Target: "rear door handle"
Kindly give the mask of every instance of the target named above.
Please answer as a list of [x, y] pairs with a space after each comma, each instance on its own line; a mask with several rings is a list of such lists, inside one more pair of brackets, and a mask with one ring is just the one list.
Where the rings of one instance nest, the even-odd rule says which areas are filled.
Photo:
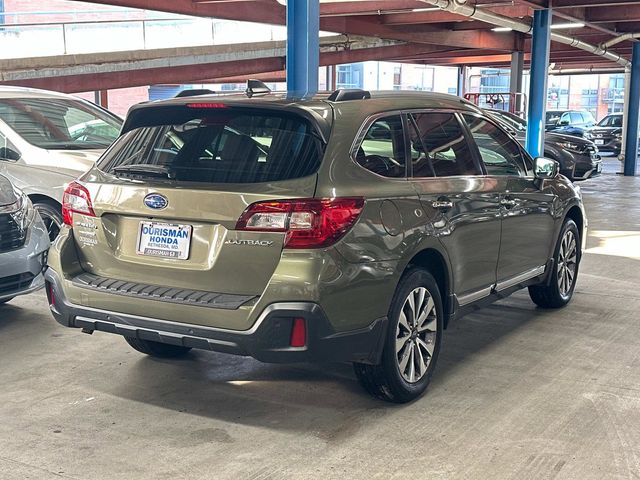
[[451, 209], [453, 206], [453, 202], [449, 199], [445, 197], [442, 197], [432, 202], [432, 207], [439, 210], [444, 211]]

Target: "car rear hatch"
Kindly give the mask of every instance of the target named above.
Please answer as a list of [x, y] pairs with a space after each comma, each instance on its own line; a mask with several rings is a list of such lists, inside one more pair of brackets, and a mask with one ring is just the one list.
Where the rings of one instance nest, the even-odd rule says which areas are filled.
[[[145, 111], [142, 119], [126, 124], [122, 135], [81, 182], [70, 187], [65, 196], [65, 221], [71, 223], [81, 265], [85, 273], [76, 279], [78, 285], [128, 295], [156, 297], [169, 302], [220, 308], [234, 309], [260, 296], [277, 267], [287, 234], [281, 229], [237, 228], [239, 220], [250, 205], [260, 202], [314, 196], [317, 170], [322, 159], [325, 142], [311, 119], [295, 112], [215, 103], [196, 103]], [[266, 213], [261, 222], [280, 221]]]

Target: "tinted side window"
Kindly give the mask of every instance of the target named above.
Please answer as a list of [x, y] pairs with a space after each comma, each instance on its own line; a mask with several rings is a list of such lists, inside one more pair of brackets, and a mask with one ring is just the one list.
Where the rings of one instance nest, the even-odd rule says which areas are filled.
[[356, 162], [365, 168], [379, 175], [392, 178], [402, 178], [406, 176], [405, 153], [405, 143], [402, 122], [400, 114], [376, 120], [369, 128], [356, 154]]
[[488, 175], [500, 175], [525, 176], [524, 161], [521, 150], [517, 144], [512, 138], [497, 127], [483, 118], [470, 115], [464, 115], [465, 120], [477, 145]]
[[577, 112], [571, 112], [570, 115], [571, 120], [571, 124], [577, 125], [575, 124], [580, 124], [584, 123], [584, 119], [583, 119], [581, 114]]
[[429, 112], [410, 115], [410, 121], [415, 122], [416, 131], [410, 129], [412, 149], [421, 153], [417, 158], [412, 158], [413, 176], [415, 177], [475, 175], [479, 173], [470, 148], [464, 135], [462, 127], [454, 114], [448, 113]]

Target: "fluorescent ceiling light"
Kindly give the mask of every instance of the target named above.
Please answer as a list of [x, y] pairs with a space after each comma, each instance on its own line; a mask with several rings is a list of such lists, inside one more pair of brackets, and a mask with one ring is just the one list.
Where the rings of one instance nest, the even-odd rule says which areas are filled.
[[490, 29], [495, 32], [509, 32], [513, 30], [512, 28], [508, 27], [497, 27]]
[[552, 24], [550, 28], [554, 30], [563, 29], [583, 28], [586, 25], [583, 23], [560, 23], [556, 24]]
[[438, 7], [428, 7], [426, 8], [416, 8], [412, 9], [412, 12], [432, 12], [442, 10]]

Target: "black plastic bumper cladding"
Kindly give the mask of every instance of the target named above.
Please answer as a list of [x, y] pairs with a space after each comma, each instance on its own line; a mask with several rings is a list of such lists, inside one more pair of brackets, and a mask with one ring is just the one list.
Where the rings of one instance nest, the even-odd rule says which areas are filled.
[[[307, 302], [287, 302], [273, 304], [267, 307], [254, 327], [247, 331], [233, 331], [106, 311], [72, 304], [66, 300], [57, 274], [49, 268], [45, 275], [48, 293], [54, 300], [51, 310], [56, 320], [64, 326], [84, 329], [90, 331], [100, 331], [157, 342], [246, 356], [251, 356], [261, 361], [271, 363], [314, 362], [333, 362], [350, 361], [373, 364], [379, 363], [382, 351], [387, 322], [385, 317], [376, 320], [363, 329], [345, 332], [335, 332], [319, 305]], [[290, 347], [293, 318], [305, 318], [307, 338], [306, 347]]]

